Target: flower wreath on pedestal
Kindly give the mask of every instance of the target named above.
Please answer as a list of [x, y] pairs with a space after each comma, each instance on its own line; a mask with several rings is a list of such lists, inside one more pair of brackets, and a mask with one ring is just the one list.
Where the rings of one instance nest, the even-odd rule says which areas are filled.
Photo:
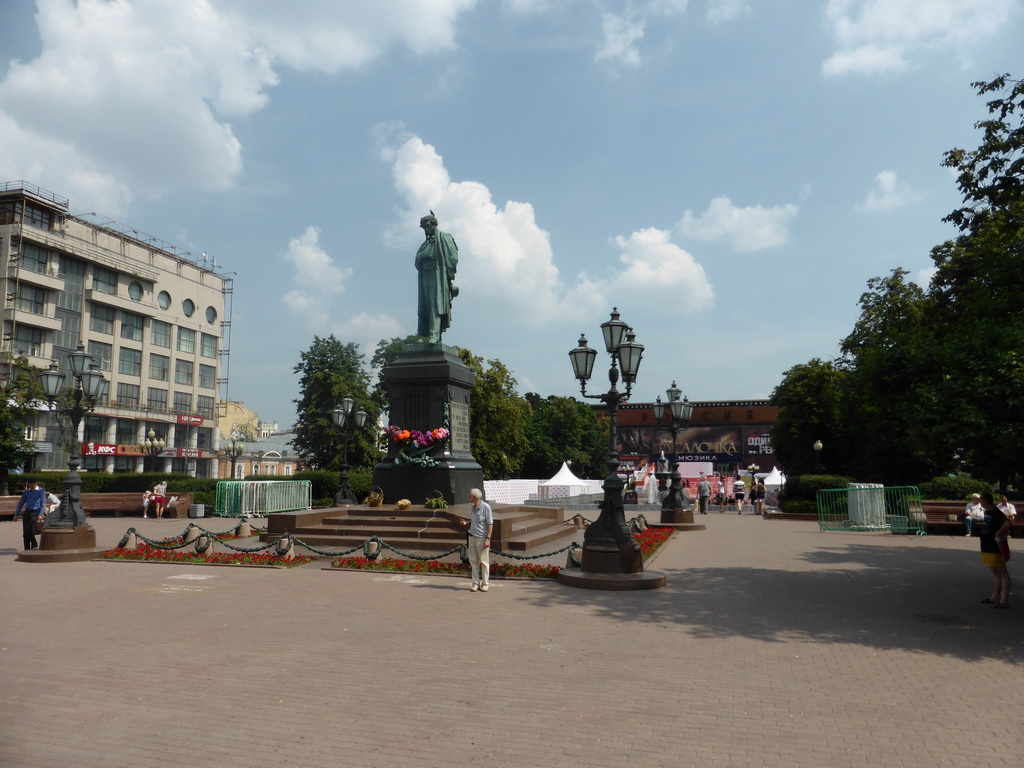
[[448, 429], [440, 427], [424, 432], [416, 430], [410, 430], [395, 426], [390, 426], [385, 431], [386, 436], [394, 443], [402, 448], [393, 462], [396, 466], [405, 463], [411, 463], [424, 468], [431, 468], [436, 466], [440, 463], [428, 455], [433, 445], [448, 438], [450, 433]]

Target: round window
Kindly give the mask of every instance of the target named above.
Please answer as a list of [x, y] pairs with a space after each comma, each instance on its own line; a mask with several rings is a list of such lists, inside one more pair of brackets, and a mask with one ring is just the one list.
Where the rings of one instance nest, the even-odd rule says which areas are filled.
[[131, 299], [135, 301], [141, 301], [143, 294], [143, 288], [141, 284], [133, 280], [128, 287], [128, 292]]
[[208, 323], [212, 324], [216, 322], [218, 315], [217, 310], [213, 306], [209, 306], [206, 310], [205, 316]]
[[158, 303], [161, 309], [166, 310], [170, 307], [172, 300], [170, 294], [166, 291], [161, 291], [158, 295]]
[[195, 310], [195, 304], [193, 300], [189, 299], [185, 299], [182, 303], [183, 311], [186, 317], [190, 317], [194, 314]]

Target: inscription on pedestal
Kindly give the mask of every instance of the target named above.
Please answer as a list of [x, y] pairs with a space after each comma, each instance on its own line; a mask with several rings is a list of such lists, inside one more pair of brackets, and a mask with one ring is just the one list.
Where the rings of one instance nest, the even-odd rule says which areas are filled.
[[470, 435], [469, 404], [453, 402], [450, 404], [451, 424], [451, 451], [470, 452]]

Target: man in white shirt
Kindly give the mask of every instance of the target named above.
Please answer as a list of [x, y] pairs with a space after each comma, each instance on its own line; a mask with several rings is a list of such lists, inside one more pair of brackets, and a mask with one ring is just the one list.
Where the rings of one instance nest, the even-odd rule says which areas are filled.
[[1014, 505], [1010, 503], [1006, 496], [1007, 495], [1002, 495], [999, 502], [996, 506], [1002, 511], [1004, 515], [1012, 521], [1015, 521], [1016, 515], [1017, 513]]
[[984, 518], [984, 509], [980, 502], [980, 494], [974, 493], [966, 507], [965, 512], [965, 523], [966, 531], [965, 536], [972, 537], [974, 522], [983, 522]]

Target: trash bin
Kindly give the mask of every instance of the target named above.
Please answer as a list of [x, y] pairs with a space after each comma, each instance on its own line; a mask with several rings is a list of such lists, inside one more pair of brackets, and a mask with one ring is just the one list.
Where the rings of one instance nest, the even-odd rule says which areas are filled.
[[188, 518], [199, 518], [206, 517], [206, 504], [193, 504], [189, 506]]

